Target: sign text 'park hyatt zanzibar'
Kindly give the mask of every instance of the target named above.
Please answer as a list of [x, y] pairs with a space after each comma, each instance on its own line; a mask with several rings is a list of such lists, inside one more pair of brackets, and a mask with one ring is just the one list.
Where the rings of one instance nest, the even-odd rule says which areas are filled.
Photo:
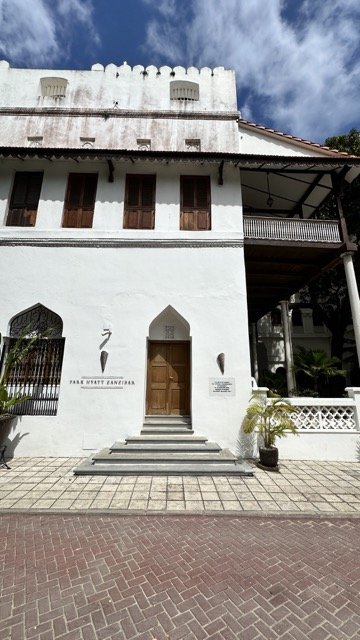
[[79, 378], [70, 379], [70, 385], [78, 386], [82, 389], [123, 389], [135, 386], [135, 381], [131, 379], [122, 376], [118, 377], [114, 376], [82, 376]]

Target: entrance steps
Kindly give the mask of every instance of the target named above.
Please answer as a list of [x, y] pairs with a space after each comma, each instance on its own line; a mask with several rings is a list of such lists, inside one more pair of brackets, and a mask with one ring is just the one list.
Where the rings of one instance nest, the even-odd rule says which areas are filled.
[[221, 448], [217, 443], [209, 442], [205, 436], [194, 436], [190, 419], [171, 417], [162, 418], [152, 416], [145, 420], [144, 424], [139, 436], [126, 437], [125, 442], [116, 442], [108, 449], [104, 449], [93, 455], [74, 470], [75, 475], [220, 475], [253, 476], [253, 468], [248, 464], [240, 462], [230, 450]]

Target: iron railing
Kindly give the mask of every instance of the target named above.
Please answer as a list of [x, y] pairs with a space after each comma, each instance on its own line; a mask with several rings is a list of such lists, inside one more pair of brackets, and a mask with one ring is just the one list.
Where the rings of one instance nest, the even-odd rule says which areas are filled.
[[[10, 411], [16, 415], [56, 415], [59, 396], [61, 375], [65, 338], [59, 338], [53, 339], [47, 338], [38, 340], [33, 346], [25, 358], [12, 368], [7, 380], [7, 390], [11, 397], [17, 394], [29, 398], [14, 406]], [[2, 357], [2, 362], [7, 351], [15, 344], [17, 338], [6, 338], [4, 348], [5, 352]]]

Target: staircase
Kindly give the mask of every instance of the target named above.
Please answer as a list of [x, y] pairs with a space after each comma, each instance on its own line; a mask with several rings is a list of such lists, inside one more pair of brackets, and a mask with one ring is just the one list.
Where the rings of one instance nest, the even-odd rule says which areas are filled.
[[219, 474], [223, 475], [252, 476], [254, 472], [253, 467], [246, 463], [239, 462], [234, 454], [227, 449], [222, 450], [218, 444], [208, 441], [206, 437], [194, 435], [190, 418], [174, 416], [150, 416], [145, 418], [144, 424], [139, 436], [134, 436], [126, 438], [125, 442], [116, 442], [108, 449], [104, 449], [97, 453], [77, 467], [74, 471], [75, 475], [214, 475]]

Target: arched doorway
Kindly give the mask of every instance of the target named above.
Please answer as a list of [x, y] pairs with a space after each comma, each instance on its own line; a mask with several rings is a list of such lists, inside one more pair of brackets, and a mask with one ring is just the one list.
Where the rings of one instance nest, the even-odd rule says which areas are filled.
[[190, 325], [173, 307], [169, 306], [154, 319], [149, 328], [147, 378], [146, 415], [173, 415], [190, 416], [190, 403], [191, 399], [190, 376], [191, 355], [190, 350]]

